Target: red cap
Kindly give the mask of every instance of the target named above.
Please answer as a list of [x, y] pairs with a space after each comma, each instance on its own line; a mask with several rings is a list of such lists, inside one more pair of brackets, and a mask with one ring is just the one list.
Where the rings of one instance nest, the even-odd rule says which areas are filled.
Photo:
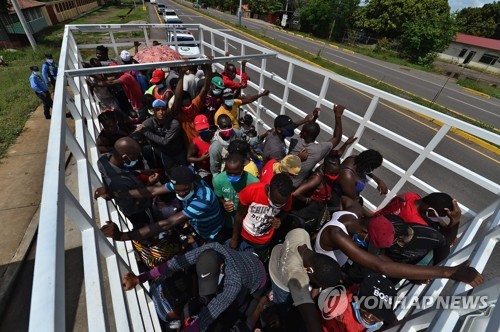
[[199, 131], [205, 130], [209, 128], [209, 123], [208, 118], [204, 115], [200, 115], [197, 115], [194, 120], [194, 125], [196, 130]]
[[391, 247], [394, 241], [394, 227], [392, 223], [388, 219], [383, 216], [376, 216], [378, 217], [371, 218], [368, 227], [369, 239], [372, 244], [378, 249], [387, 248]]
[[165, 78], [165, 72], [164, 74], [163, 70], [157, 69], [153, 71], [152, 76], [150, 80], [150, 83], [154, 84], [158, 84], [160, 82]]

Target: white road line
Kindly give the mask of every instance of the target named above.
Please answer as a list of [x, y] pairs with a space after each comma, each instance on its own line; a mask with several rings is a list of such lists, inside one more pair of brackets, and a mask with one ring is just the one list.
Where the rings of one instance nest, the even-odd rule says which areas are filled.
[[227, 44], [234, 49], [237, 49], [237, 47], [236, 47], [230, 43]]
[[500, 115], [489, 111], [476, 106], [465, 102], [455, 98], [451, 97], [448, 96], [449, 99], [453, 99], [454, 100], [462, 103], [475, 108], [497, 117], [500, 117]]
[[295, 40], [291, 38], [284, 36], [281, 37], [281, 38], [292, 41], [293, 42], [295, 42]]
[[354, 61], [338, 55], [334, 54], [330, 52], [325, 52], [328, 54], [332, 56], [337, 57], [349, 62], [357, 64], [358, 63]]

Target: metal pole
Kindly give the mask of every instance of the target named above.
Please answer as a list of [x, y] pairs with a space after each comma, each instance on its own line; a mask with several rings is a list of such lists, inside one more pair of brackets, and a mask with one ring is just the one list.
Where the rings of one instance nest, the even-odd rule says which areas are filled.
[[331, 38], [333, 31], [336, 21], [335, 16], [334, 16], [332, 25], [330, 33], [328, 39], [330, 42]]
[[21, 10], [17, 1], [18, 0], [11, 0], [12, 4], [20, 21], [22, 26], [29, 41], [34, 51], [35, 49], [36, 51], [37, 46], [36, 42], [31, 33], [31, 30], [25, 19], [25, 18]]
[[238, 14], [237, 12], [238, 18], [238, 25], [241, 26], [242, 24], [242, 0], [240, 0], [239, 3]]

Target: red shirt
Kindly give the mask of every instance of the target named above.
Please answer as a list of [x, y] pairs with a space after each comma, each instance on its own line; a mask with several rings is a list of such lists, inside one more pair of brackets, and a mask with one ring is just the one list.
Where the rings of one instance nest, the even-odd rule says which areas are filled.
[[132, 106], [134, 110], [138, 110], [143, 107], [142, 102], [142, 98], [143, 94], [140, 86], [136, 79], [132, 75], [126, 72], [118, 78], [122, 82], [124, 91]]
[[280, 211], [290, 211], [292, 206], [292, 200], [291, 195], [285, 206], [281, 208], [274, 208], [270, 206], [269, 199], [266, 192], [266, 183], [258, 182], [249, 185], [238, 194], [240, 205], [248, 206], [248, 210], [243, 220], [242, 230], [241, 234], [244, 239], [252, 243], [259, 244], [264, 244], [270, 241], [271, 238], [274, 233], [274, 229], [271, 224], [269, 217], [275, 217]]
[[405, 222], [410, 223], [414, 223], [426, 226], [428, 226], [428, 224], [422, 217], [419, 213], [415, 205], [415, 201], [421, 198], [418, 194], [412, 192], [408, 192], [396, 196], [383, 208], [373, 213], [373, 215], [383, 215], [390, 214], [397, 215], [402, 218]]
[[[235, 90], [240, 88], [240, 83], [235, 82], [230, 78], [223, 72], [221, 75], [225, 87], [230, 89]], [[243, 73], [240, 75], [240, 70], [236, 70], [236, 74], [240, 76], [241, 84], [241, 88], [243, 89], [247, 87], [247, 82], [248, 78], [246, 73]]]
[[[197, 136], [193, 138], [193, 144], [195, 144], [198, 149], [198, 151], [197, 158], [201, 157], [204, 153], [208, 153], [210, 146], [210, 142], [206, 142], [203, 140], [198, 136]], [[210, 159], [206, 159], [198, 163], [198, 167], [209, 172], [210, 172]]]
[[[324, 315], [332, 309], [331, 315], [335, 315], [338, 310], [339, 315], [330, 319], [326, 319], [321, 316], [322, 330], [324, 332], [361, 332], [366, 331], [365, 327], [357, 321], [352, 303], [353, 294], [357, 293], [359, 286], [355, 285], [346, 290], [345, 296], [343, 296], [338, 300], [333, 300], [327, 299], [326, 307], [330, 303], [336, 306], [335, 307], [323, 309]], [[332, 311], [336, 309], [336, 312]]]
[[261, 170], [260, 181], [261, 182], [266, 184], [270, 184], [271, 181], [274, 175], [275, 175], [273, 171], [273, 165], [278, 161], [275, 159], [270, 159]]

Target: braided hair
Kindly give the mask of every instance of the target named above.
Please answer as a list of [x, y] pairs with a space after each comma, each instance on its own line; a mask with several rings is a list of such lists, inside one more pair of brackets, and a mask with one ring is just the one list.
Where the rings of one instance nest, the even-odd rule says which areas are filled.
[[360, 173], [365, 172], [370, 172], [382, 165], [383, 159], [382, 155], [376, 150], [369, 149], [360, 153], [360, 154], [354, 157], [354, 163], [356, 167], [356, 171]]

